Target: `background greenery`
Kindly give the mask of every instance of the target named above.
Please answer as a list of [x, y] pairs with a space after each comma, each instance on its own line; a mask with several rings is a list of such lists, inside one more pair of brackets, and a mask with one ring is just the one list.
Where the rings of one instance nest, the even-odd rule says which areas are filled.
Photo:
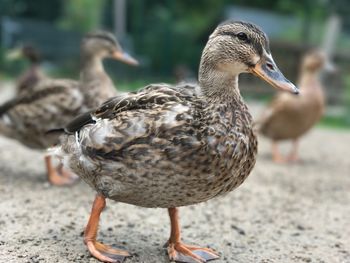
[[[302, 20], [302, 26], [296, 30], [286, 30], [282, 37], [289, 43], [301, 44], [306, 46], [320, 42], [326, 18], [335, 13], [342, 17], [343, 33], [337, 47], [339, 52], [348, 53], [350, 45], [350, 2], [346, 0], [233, 0], [198, 0], [194, 1], [180, 0], [136, 0], [127, 2], [127, 38], [122, 41], [123, 46], [128, 47], [142, 62], [143, 67], [135, 70], [126, 66], [107, 61], [106, 65], [113, 78], [114, 72], [118, 72], [118, 87], [122, 89], [135, 89], [150, 81], [174, 81], [174, 69], [178, 66], [185, 66], [195, 77], [202, 49], [210, 33], [223, 18], [226, 8], [230, 5], [236, 5], [272, 11], [281, 14], [294, 16]], [[101, 28], [113, 31], [113, 0], [0, 0], [0, 18], [7, 17], [37, 21], [50, 24], [59, 30], [74, 32], [78, 41], [82, 35], [89, 31]], [[46, 50], [46, 59], [50, 62], [53, 70], [49, 73], [53, 76], [77, 77], [79, 61], [79, 42], [73, 42], [66, 44], [73, 47], [76, 52], [63, 54], [57, 51]], [[350, 76], [349, 63], [342, 62], [342, 55], [338, 55], [342, 70], [340, 83], [346, 87], [340, 103], [347, 108], [346, 114], [336, 118], [325, 119], [330, 123], [350, 123]], [[4, 47], [0, 47], [0, 78], [16, 77], [27, 65], [23, 61], [10, 64], [4, 61]], [[296, 67], [287, 70], [296, 72]], [[68, 58], [61, 61], [61, 57]]]
[[[223, 13], [228, 5], [236, 5], [252, 7], [300, 17], [304, 22], [301, 32], [288, 32], [294, 40], [306, 43], [310, 42], [312, 37], [310, 33], [312, 21], [322, 21], [331, 13], [336, 12], [342, 16], [344, 28], [350, 30], [350, 5], [347, 0], [298, 0], [237, 0], [233, 1], [225, 0], [199, 0], [195, 1], [177, 0], [138, 0], [136, 1], [127, 1], [128, 34], [132, 40], [134, 51], [138, 54], [145, 54], [153, 59], [149, 62], [152, 69], [164, 74], [171, 74], [174, 65], [185, 64], [194, 70], [197, 68], [198, 60], [200, 53], [208, 35], [222, 18]], [[82, 34], [97, 28], [113, 29], [113, 0], [107, 0], [20, 0], [1, 0], [0, 5], [0, 16], [31, 18], [49, 22], [62, 29], [78, 31]], [[170, 52], [161, 52], [165, 50]]]

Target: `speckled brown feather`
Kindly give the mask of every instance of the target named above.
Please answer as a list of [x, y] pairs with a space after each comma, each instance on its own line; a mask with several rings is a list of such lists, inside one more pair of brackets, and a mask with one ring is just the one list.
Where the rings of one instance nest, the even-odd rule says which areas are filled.
[[[110, 99], [94, 111], [79, 117], [70, 124], [68, 134], [62, 136], [61, 146], [56, 149], [56, 154], [62, 158], [63, 162], [99, 193], [113, 200], [145, 207], [176, 207], [202, 202], [231, 191], [240, 185], [250, 173], [255, 163], [257, 150], [257, 139], [252, 127], [252, 118], [240, 94], [238, 87], [238, 73], [248, 72], [248, 67], [259, 60], [261, 50], [268, 50], [265, 34], [253, 25], [239, 22], [219, 26], [210, 37], [203, 52], [199, 72], [199, 84], [174, 86], [166, 84], [152, 84], [134, 93], [129, 93]], [[239, 40], [235, 35], [242, 30], [252, 39], [250, 43]], [[229, 31], [233, 34], [220, 34]]]
[[46, 135], [46, 131], [62, 126], [77, 115], [82, 110], [87, 110], [87, 108], [82, 109], [83, 99], [77, 82], [65, 80], [48, 80], [41, 82], [42, 86], [37, 86], [36, 90], [16, 98], [8, 102], [0, 107], [0, 129], [1, 133], [7, 136], [18, 140], [25, 145], [32, 148], [43, 149], [52, 146], [58, 142], [58, 136]]
[[84, 232], [84, 241], [92, 255], [101, 261], [114, 262], [116, 257], [121, 258], [130, 254], [103, 246], [96, 241], [97, 229], [100, 215], [106, 203], [106, 198], [143, 207], [155, 207], [168, 208], [171, 228], [169, 238], [165, 246], [170, 260], [180, 262], [205, 262], [219, 258], [218, 254], [209, 248], [187, 245], [182, 242], [177, 207], [199, 203], [229, 192], [242, 184], [254, 167], [257, 153], [257, 138], [252, 127], [252, 118], [238, 88], [238, 77], [240, 73], [253, 73], [278, 88], [297, 92], [296, 87], [285, 78], [275, 64], [267, 46], [268, 42], [264, 33], [252, 24], [240, 22], [230, 22], [218, 26], [211, 35], [203, 51], [199, 69], [198, 85], [184, 84], [176, 86], [165, 84], [152, 84], [136, 92], [124, 94], [110, 99], [95, 110], [79, 116], [66, 126], [65, 133], [61, 138], [61, 145], [52, 149], [53, 153], [97, 192], [89, 220]]
[[[230, 191], [242, 183], [250, 172], [255, 162], [256, 144], [255, 136], [249, 128], [251, 119], [244, 116], [247, 112], [242, 113], [243, 105], [235, 105], [235, 109], [224, 104], [210, 105], [202, 98], [185, 94], [167, 86], [158, 85], [152, 85], [152, 90], [146, 88], [146, 92], [142, 90], [136, 94], [130, 94], [126, 97], [120, 97], [110, 101], [91, 114], [96, 123], [83, 126], [77, 135], [78, 145], [65, 142], [63, 150], [67, 153], [81, 151], [81, 160], [78, 156], [73, 156], [69, 163], [71, 168], [79, 174], [83, 174], [83, 178], [98, 191], [115, 200], [148, 207], [170, 207], [187, 205], [207, 200], [217, 195]], [[98, 133], [103, 129], [109, 129], [101, 125], [105, 122], [111, 131], [105, 133], [102, 142], [98, 138]], [[66, 136], [66, 141], [74, 137]], [[170, 183], [171, 187], [165, 187]]]

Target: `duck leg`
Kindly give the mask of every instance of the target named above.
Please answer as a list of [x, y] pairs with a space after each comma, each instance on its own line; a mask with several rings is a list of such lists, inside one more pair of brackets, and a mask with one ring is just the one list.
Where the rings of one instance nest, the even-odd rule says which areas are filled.
[[298, 139], [294, 139], [292, 143], [292, 149], [289, 155], [288, 156], [287, 160], [290, 162], [294, 162], [298, 161], [299, 157], [298, 159], [298, 148], [299, 144], [298, 143]]
[[125, 258], [131, 256], [127, 251], [115, 249], [107, 245], [105, 245], [96, 241], [98, 227], [100, 215], [104, 208], [106, 204], [105, 197], [99, 194], [97, 194], [93, 204], [89, 220], [84, 232], [84, 242], [88, 248], [88, 249], [92, 256], [99, 260], [103, 262], [112, 262], [114, 263], [119, 262], [123, 262]]
[[197, 263], [206, 262], [210, 260], [218, 259], [219, 257], [217, 253], [212, 250], [208, 248], [202, 248], [197, 246], [187, 245], [181, 242], [181, 238], [179, 221], [178, 216], [178, 208], [169, 208], [168, 210], [170, 218], [171, 230], [170, 237], [166, 245], [168, 253], [170, 260], [173, 260], [177, 262], [192, 263]]
[[56, 170], [57, 168], [58, 173], [62, 175], [63, 177], [68, 178], [70, 179], [72, 183], [73, 183], [79, 179], [79, 177], [77, 175], [70, 171], [64, 168], [62, 163], [61, 163], [57, 166]]
[[47, 155], [46, 157], [45, 155], [45, 160], [47, 171], [48, 181], [53, 185], [59, 186], [70, 185], [74, 183], [76, 181], [70, 176], [62, 176], [63, 169], [60, 173], [60, 171], [59, 168], [57, 168], [52, 165], [51, 156]]
[[272, 144], [272, 157], [274, 162], [279, 163], [284, 163], [285, 161], [285, 160], [281, 154], [280, 153], [278, 147], [278, 143], [275, 141], [273, 141]]

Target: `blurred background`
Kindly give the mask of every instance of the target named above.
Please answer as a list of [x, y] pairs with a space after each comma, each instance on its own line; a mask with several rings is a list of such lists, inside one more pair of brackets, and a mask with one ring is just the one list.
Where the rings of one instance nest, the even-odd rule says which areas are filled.
[[[248, 21], [257, 24], [268, 34], [274, 60], [287, 78], [297, 84], [300, 71], [300, 63], [304, 54], [314, 47], [322, 47], [337, 68], [335, 72], [322, 73], [323, 86], [326, 93], [327, 107], [319, 126], [302, 139], [299, 163], [282, 165], [271, 162], [270, 141], [259, 137], [259, 157], [253, 173], [239, 189], [225, 198], [218, 198], [195, 207], [181, 208], [181, 217], [185, 238], [191, 243], [212, 247], [222, 253], [222, 262], [350, 262], [350, 176], [349, 144], [350, 140], [350, 0], [101, 0], [0, 0], [0, 105], [15, 95], [20, 76], [32, 66], [28, 60], [20, 59], [10, 61], [7, 54], [14, 48], [32, 44], [41, 54], [41, 68], [49, 77], [79, 79], [81, 37], [89, 32], [102, 29], [113, 32], [123, 47], [140, 62], [140, 67], [132, 67], [107, 58], [104, 62], [105, 68], [119, 90], [135, 90], [149, 83], [164, 82], [195, 81], [202, 50], [210, 34], [219, 23], [227, 19]], [[0, 136], [0, 262], [97, 262], [90, 257], [78, 236], [83, 230], [94, 194], [86, 184], [80, 183], [70, 187], [50, 187], [44, 176], [47, 172], [42, 162], [43, 154], [24, 147], [17, 142]], [[100, 235], [104, 242], [112, 244], [118, 243], [134, 255], [126, 262], [168, 262], [162, 247], [168, 234], [168, 217], [161, 209], [145, 209], [109, 201], [107, 213], [102, 216]], [[276, 91], [261, 80], [243, 73], [240, 77], [240, 89], [254, 117], [259, 117]], [[281, 150], [282, 154], [291, 148], [288, 141]], [[27, 113], [26, 107], [21, 111]]]
[[[201, 52], [211, 32], [221, 21], [229, 19], [249, 21], [260, 25], [270, 38], [272, 52], [279, 67], [290, 80], [297, 81], [301, 56], [312, 47], [323, 47], [337, 67], [337, 72], [323, 75], [327, 97], [327, 112], [320, 125], [324, 125], [342, 128], [350, 127], [350, 2], [346, 0], [277, 0], [199, 0], [195, 1], [149, 0], [128, 1], [124, 0], [1, 0], [0, 5], [0, 92], [4, 95], [5, 89], [13, 85], [16, 78], [29, 64], [25, 61], [7, 61], [4, 56], [9, 49], [27, 44], [33, 45], [40, 51], [43, 61], [42, 66], [45, 72], [52, 77], [63, 77], [79, 79], [79, 48], [81, 38], [85, 33], [99, 29], [105, 29], [115, 33], [124, 48], [141, 62], [141, 66], [135, 69], [113, 61], [105, 61], [106, 70], [114, 80], [118, 88], [124, 90], [131, 90], [139, 88], [148, 83], [160, 81], [173, 83], [183, 80], [195, 80]], [[261, 81], [248, 75], [241, 75], [241, 89], [246, 98], [260, 101], [264, 103], [270, 99], [274, 91]]]

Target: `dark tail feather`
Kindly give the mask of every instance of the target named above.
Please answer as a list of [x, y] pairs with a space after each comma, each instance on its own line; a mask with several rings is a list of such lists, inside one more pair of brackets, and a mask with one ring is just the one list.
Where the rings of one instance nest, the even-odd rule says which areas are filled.
[[65, 132], [69, 134], [73, 134], [78, 131], [84, 126], [91, 123], [95, 123], [96, 122], [92, 119], [91, 112], [88, 112], [81, 114], [74, 118], [65, 128]]
[[56, 129], [51, 129], [45, 132], [45, 136], [46, 135], [62, 134], [65, 133], [65, 129], [63, 128], [54, 128]]
[[60, 134], [66, 133], [67, 134], [73, 134], [81, 129], [84, 125], [92, 123], [96, 123], [95, 122], [92, 118], [90, 112], [85, 112], [87, 113], [81, 114], [76, 117], [64, 128], [57, 128], [48, 130], [45, 134], [47, 135]]
[[7, 112], [9, 110], [19, 102], [18, 98], [14, 98], [16, 99], [13, 99], [4, 103], [5, 104], [0, 105], [0, 116], [1, 116]]

